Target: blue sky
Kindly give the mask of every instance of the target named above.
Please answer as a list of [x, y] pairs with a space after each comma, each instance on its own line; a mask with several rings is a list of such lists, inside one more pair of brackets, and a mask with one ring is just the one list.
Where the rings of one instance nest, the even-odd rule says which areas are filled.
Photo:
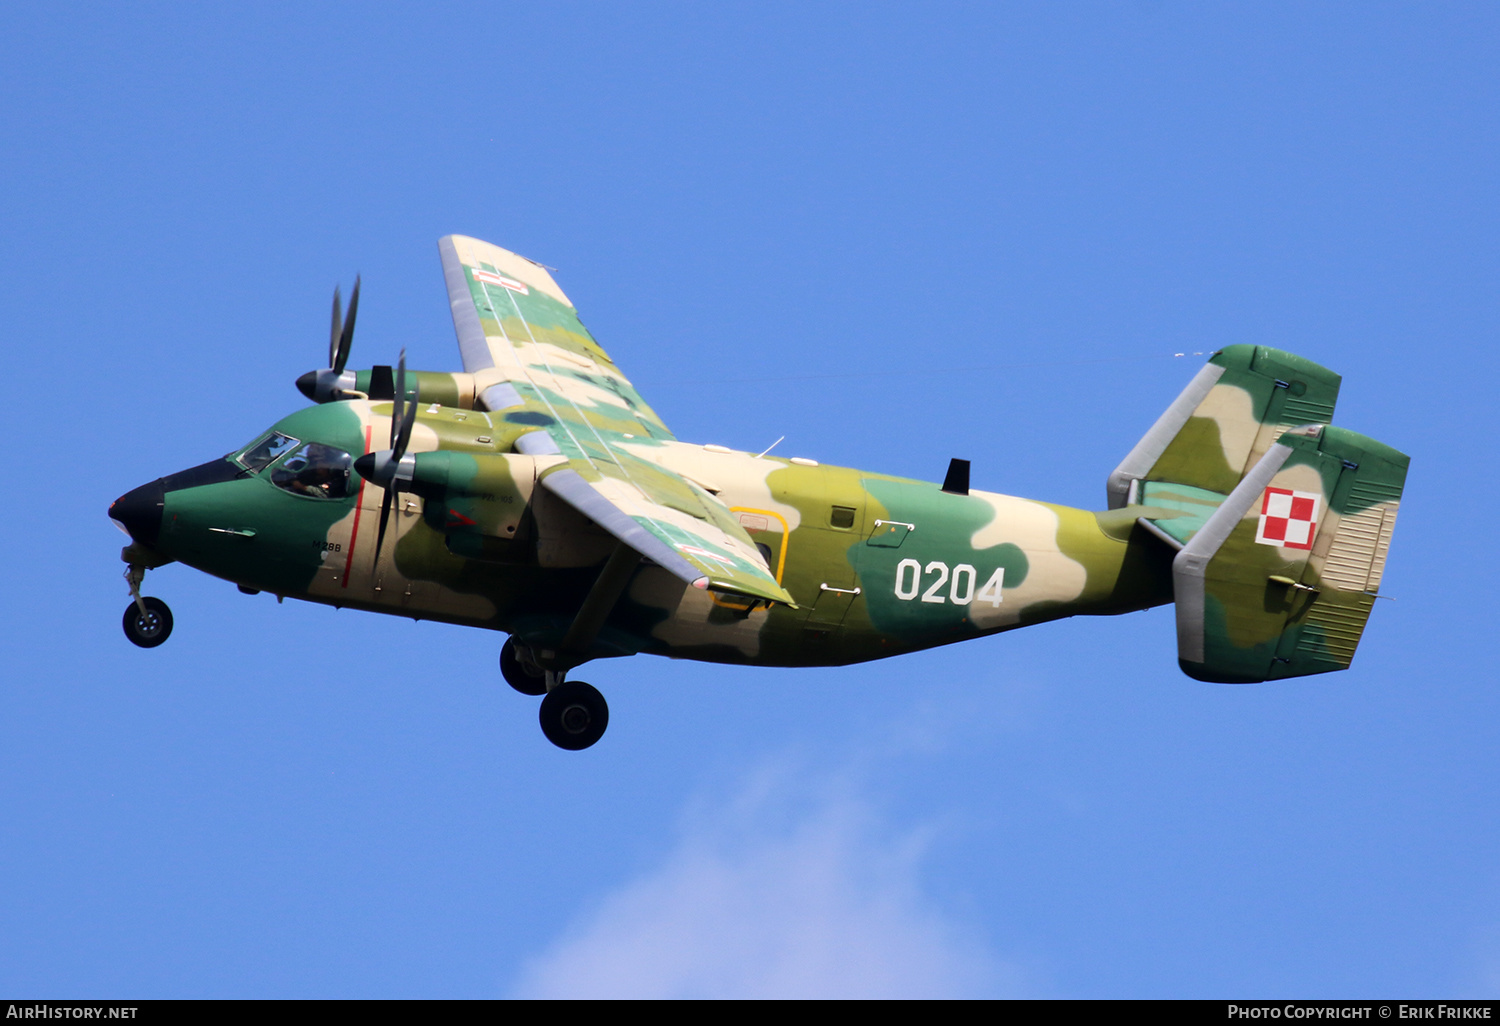
[[[0, 600], [0, 992], [41, 996], [463, 996], [558, 995], [1493, 996], [1500, 985], [1500, 825], [1497, 814], [1494, 509], [1499, 15], [1489, 4], [530, 5], [254, 5], [237, 11], [163, 5], [8, 4], [0, 18], [0, 329], [6, 345], [9, 584]], [[501, 636], [272, 600], [175, 566], [151, 573], [147, 590], [173, 605], [177, 632], [161, 650], [135, 650], [118, 630], [127, 596], [106, 505], [128, 488], [227, 451], [302, 403], [293, 379], [324, 363], [328, 294], [364, 275], [354, 362], [459, 366], [434, 243], [452, 231], [483, 237], [551, 265], [594, 332], [680, 437], [833, 462], [936, 480], [952, 455], [972, 459], [975, 486], [1098, 509], [1110, 470], [1215, 347], [1270, 343], [1343, 373], [1338, 422], [1407, 451], [1414, 460], [1381, 602], [1350, 672], [1252, 688], [1197, 684], [1176, 670], [1171, 610], [1062, 622], [947, 649], [838, 670], [757, 670], [638, 658], [584, 670], [611, 702], [610, 734], [585, 754], [555, 751], [495, 667]]]

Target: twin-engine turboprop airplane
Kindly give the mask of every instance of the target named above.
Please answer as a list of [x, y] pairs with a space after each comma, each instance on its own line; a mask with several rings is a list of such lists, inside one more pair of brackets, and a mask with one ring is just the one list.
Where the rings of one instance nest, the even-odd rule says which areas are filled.
[[506, 631], [499, 667], [510, 685], [541, 700], [543, 733], [561, 748], [585, 749], [603, 734], [609, 712], [601, 694], [566, 674], [590, 660], [643, 653], [710, 661], [782, 666], [838, 665], [880, 658], [1078, 614], [1111, 615], [1175, 601], [1180, 667], [1197, 680], [1249, 683], [1348, 668], [1378, 591], [1409, 458], [1377, 441], [1330, 425], [1341, 378], [1312, 362], [1262, 346], [1230, 346], [1215, 355], [1107, 479], [1108, 510], [1093, 512], [970, 489], [967, 462], [954, 460], [942, 485], [677, 440], [583, 326], [570, 302], [544, 267], [476, 239], [450, 235], [438, 244], [465, 372], [419, 372], [346, 369], [358, 301], [358, 282], [345, 318], [335, 292], [329, 368], [304, 375], [297, 384], [317, 405], [291, 414], [231, 454], [129, 491], [109, 511], [132, 540], [122, 553], [133, 600], [123, 617], [126, 636], [144, 648], [162, 643], [173, 628], [167, 605], [139, 592], [145, 570], [178, 561], [238, 584], [241, 590]]

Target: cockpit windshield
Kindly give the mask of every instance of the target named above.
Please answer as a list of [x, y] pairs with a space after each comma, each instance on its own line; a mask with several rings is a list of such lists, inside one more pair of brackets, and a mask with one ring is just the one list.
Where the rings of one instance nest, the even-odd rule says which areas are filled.
[[253, 444], [243, 452], [233, 458], [250, 472], [255, 473], [279, 458], [298, 444], [298, 440], [279, 432], [273, 433]]
[[352, 466], [352, 456], [343, 450], [317, 443], [308, 443], [271, 470], [270, 481], [277, 487], [292, 493], [316, 498], [341, 499], [348, 495]]

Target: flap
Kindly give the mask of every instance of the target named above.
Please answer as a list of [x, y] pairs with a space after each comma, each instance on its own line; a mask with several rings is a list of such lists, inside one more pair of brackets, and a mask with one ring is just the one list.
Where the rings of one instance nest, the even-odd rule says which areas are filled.
[[624, 466], [614, 466], [614, 472], [603, 473], [585, 463], [571, 463], [544, 474], [540, 484], [621, 541], [691, 585], [797, 607], [791, 596], [778, 584], [742, 526], [718, 500], [669, 470], [627, 456]]

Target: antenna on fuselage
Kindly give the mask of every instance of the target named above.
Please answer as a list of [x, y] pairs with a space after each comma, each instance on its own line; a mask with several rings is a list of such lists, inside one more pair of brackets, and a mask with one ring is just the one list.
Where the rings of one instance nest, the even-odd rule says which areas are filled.
[[956, 458], [952, 458], [941, 489], [943, 492], [961, 495], [968, 495], [970, 482], [970, 461]]
[[773, 449], [786, 437], [783, 435], [755, 457], [757, 459], [766, 456]]

